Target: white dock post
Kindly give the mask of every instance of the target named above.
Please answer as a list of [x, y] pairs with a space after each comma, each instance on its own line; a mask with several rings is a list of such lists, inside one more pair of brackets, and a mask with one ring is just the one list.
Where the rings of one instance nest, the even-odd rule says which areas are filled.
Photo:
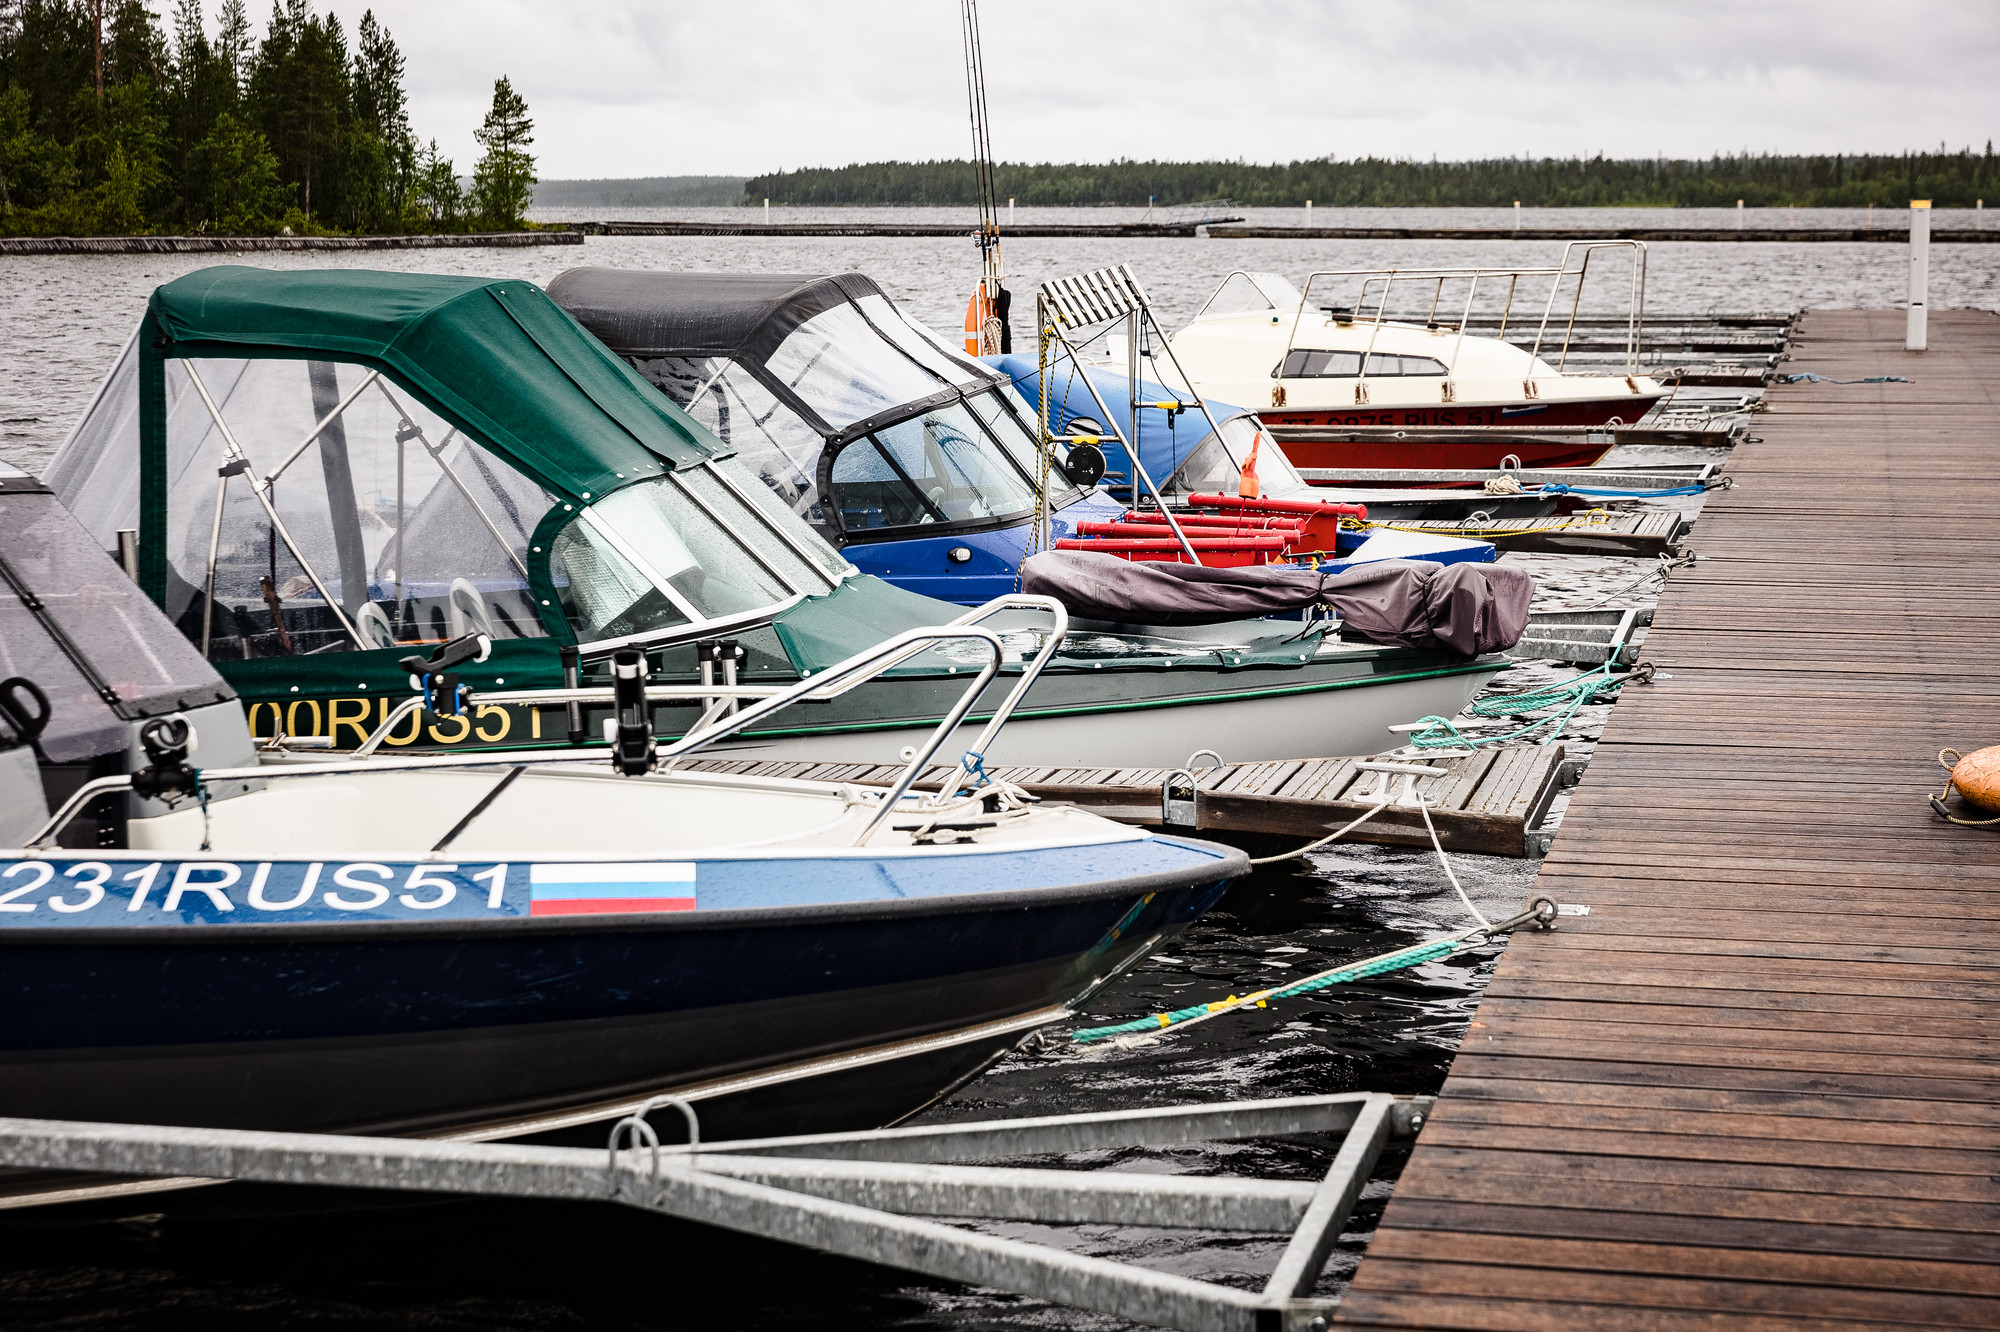
[[1008, 226], [1013, 227], [1015, 220], [1015, 197], [1010, 197], [1008, 203]]
[[1931, 200], [1912, 200], [1909, 239], [1909, 299], [1906, 350], [1922, 351], [1927, 349], [1927, 312], [1928, 250]]
[[1744, 214], [1745, 202], [1743, 199], [1739, 199], [1736, 204], [1737, 216], [1737, 221], [1736, 226], [1739, 231], [1744, 229]]
[[763, 222], [767, 227], [770, 223], [770, 199], [766, 196], [763, 201]]
[[1517, 200], [1513, 202], [1514, 214], [1514, 229], [1517, 233], [1521, 228], [1521, 210], [1522, 206], [1521, 201]]
[[1983, 199], [1977, 199], [1975, 207], [1975, 230], [1983, 230]]
[[1312, 225], [1312, 213], [1313, 203], [1311, 199], [1305, 200], [1305, 223], [1308, 228]]

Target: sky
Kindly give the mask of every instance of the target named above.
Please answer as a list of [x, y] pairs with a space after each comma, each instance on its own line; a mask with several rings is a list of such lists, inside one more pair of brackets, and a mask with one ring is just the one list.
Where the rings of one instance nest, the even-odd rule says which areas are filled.
[[[983, 0], [980, 8], [994, 152], [1000, 160], [1232, 159], [1266, 162], [1325, 157], [1698, 156], [1747, 150], [1797, 153], [1981, 147], [2000, 130], [2000, 0], [1763, 0], [1483, 0]], [[479, 152], [472, 138], [501, 73], [526, 97], [536, 126], [534, 150], [542, 179], [731, 174], [885, 159], [965, 158], [970, 148], [958, 7], [952, 0], [739, 0], [704, 4], [587, 0], [333, 0], [349, 31], [370, 6], [407, 55], [414, 127], [467, 170]]]

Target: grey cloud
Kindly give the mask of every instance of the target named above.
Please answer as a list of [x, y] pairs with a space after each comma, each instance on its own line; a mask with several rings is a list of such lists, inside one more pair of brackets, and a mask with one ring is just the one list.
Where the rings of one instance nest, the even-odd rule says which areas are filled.
[[[1610, 5], [1572, 0], [1437, 0], [1433, 3], [1169, 0], [985, 0], [982, 11], [995, 150], [1009, 160], [1238, 157], [1261, 162], [1333, 154], [1460, 158], [1476, 156], [1870, 150], [1985, 143], [2000, 121], [2000, 7], [1986, 0], [1737, 4], [1714, 0], [1648, 0]], [[373, 7], [407, 52], [415, 124], [466, 165], [494, 76], [506, 72], [534, 109], [542, 174], [549, 177], [744, 172], [872, 159], [964, 156], [968, 142], [955, 6], [943, 0], [767, 0], [649, 6], [580, 0], [559, 7], [519, 0], [374, 0]], [[365, 4], [337, 0], [350, 29]]]

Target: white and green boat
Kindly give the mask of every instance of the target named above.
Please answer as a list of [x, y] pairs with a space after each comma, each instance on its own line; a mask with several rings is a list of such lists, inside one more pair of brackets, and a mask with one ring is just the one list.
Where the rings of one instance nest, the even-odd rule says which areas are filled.
[[[106, 550], [122, 550], [138, 583], [243, 698], [254, 734], [352, 750], [385, 725], [415, 691], [405, 659], [478, 634], [491, 652], [453, 672], [472, 697], [460, 716], [407, 710], [377, 743], [385, 750], [536, 747], [597, 735], [609, 701], [550, 701], [550, 692], [599, 677], [613, 651], [643, 648], [658, 686], [710, 684], [714, 695], [657, 700], [654, 726], [670, 737], [755, 689], [795, 682], [902, 630], [961, 618], [964, 610], [863, 576], [708, 431], [655, 390], [529, 282], [347, 270], [291, 272], [217, 266], [159, 287], [141, 324], [45, 478]], [[1334, 621], [1252, 620], [1184, 629], [1074, 621], [987, 762], [1172, 767], [1203, 747], [1239, 760], [1373, 752], [1396, 743], [1387, 726], [1458, 710], [1505, 659], [1339, 640]], [[945, 714], [973, 665], [939, 648], [737, 743], [772, 756], [887, 761]], [[1033, 609], [988, 609], [986, 623], [1007, 632], [1013, 677], [1039, 652], [1048, 618]], [[967, 722], [977, 723], [1015, 682], [1000, 678]]]

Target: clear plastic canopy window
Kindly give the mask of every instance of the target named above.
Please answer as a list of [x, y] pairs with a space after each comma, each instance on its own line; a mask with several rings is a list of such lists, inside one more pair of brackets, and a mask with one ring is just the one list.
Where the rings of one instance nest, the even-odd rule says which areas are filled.
[[214, 660], [431, 644], [475, 629], [501, 639], [543, 636], [527, 577], [527, 538], [555, 498], [463, 435], [377, 372], [353, 365], [302, 360], [208, 358], [170, 361], [167, 366], [168, 614]]
[[[1032, 507], [1032, 480], [1039, 465], [1030, 425], [1033, 410], [1002, 380], [984, 391], [970, 390], [966, 399], [982, 430], [957, 406], [943, 407], [876, 432], [880, 445], [865, 439], [845, 447], [831, 470], [845, 532], [1019, 515]], [[830, 527], [816, 481], [824, 438], [743, 364], [723, 358], [670, 357], [635, 360], [633, 368], [738, 451], [737, 457], [786, 507], [815, 523]], [[892, 348], [865, 325], [860, 331], [893, 364], [912, 369], [897, 347], [926, 362], [920, 397], [990, 379], [985, 369], [959, 359], [879, 297], [863, 297], [877, 328], [896, 339]], [[1061, 471], [1060, 449], [1049, 481], [1063, 503], [1073, 488]], [[901, 404], [881, 405], [890, 390], [886, 386], [867, 401], [870, 416]], [[926, 431], [943, 455], [933, 461], [914, 440]]]
[[[367, 649], [408, 649], [479, 630], [497, 639], [542, 637], [546, 634], [531, 576], [544, 554], [531, 546], [532, 533], [560, 499], [440, 418], [383, 374], [352, 364], [301, 360], [201, 358], [166, 364], [167, 614], [214, 661]], [[732, 616], [831, 591], [852, 569], [740, 464], [723, 460], [606, 497], [571, 520], [558, 545], [570, 558], [551, 562], [558, 591], [587, 640], [621, 617], [653, 627]], [[130, 345], [99, 396], [49, 468], [49, 483], [107, 549], [121, 528], [139, 528], [137, 355]]]
[[623, 489], [587, 508], [556, 537], [549, 570], [564, 612], [580, 642], [592, 644], [705, 621], [738, 617], [806, 595], [831, 592], [838, 576], [838, 557], [804, 543], [780, 540], [759, 515], [753, 492], [762, 487], [726, 462], [694, 468]]
[[989, 437], [965, 407], [953, 403], [877, 431], [844, 447], [831, 468], [833, 500], [848, 530], [977, 520], [1022, 514], [1033, 508], [1033, 491], [1023, 471], [992, 447]]
[[766, 370], [801, 399], [835, 431], [952, 386], [952, 379], [915, 362], [877, 332], [854, 306], [843, 304], [821, 312], [794, 331], [765, 361]]
[[1220, 437], [1213, 432], [1204, 438], [1161, 487], [1172, 496], [1200, 493], [1236, 494], [1242, 465], [1256, 445], [1256, 467], [1260, 493], [1264, 498], [1312, 497], [1312, 490], [1252, 414], [1245, 413], [1219, 422]]

